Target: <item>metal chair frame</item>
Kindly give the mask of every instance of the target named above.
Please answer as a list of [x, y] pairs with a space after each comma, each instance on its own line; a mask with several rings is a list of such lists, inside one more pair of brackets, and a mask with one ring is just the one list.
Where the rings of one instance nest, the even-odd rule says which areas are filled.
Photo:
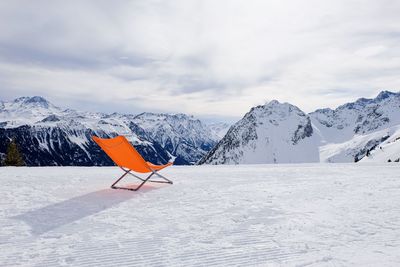
[[[173, 184], [173, 182], [160, 174], [159, 174], [157, 170], [154, 170], [150, 168], [149, 169], [151, 172], [151, 174], [145, 178], [140, 177], [130, 172], [133, 170], [122, 168], [124, 167], [120, 167], [125, 173], [114, 182], [111, 186], [112, 189], [122, 189], [126, 190], [135, 191], [139, 190], [146, 182], [163, 183]], [[142, 181], [142, 183], [140, 184], [135, 188], [124, 187], [116, 186], [117, 183], [124, 178], [124, 177], [128, 174]], [[154, 175], [155, 175], [164, 180], [165, 181], [154, 180], [150, 180], [150, 178]]]

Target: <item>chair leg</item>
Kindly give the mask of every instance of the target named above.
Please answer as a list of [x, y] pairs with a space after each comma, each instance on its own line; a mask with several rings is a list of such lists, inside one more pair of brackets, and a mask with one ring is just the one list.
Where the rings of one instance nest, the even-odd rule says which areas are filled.
[[162, 183], [166, 183], [173, 184], [173, 182], [157, 172], [158, 171], [152, 171], [153, 173], [154, 174], [161, 178], [165, 180], [166, 181], [159, 181], [151, 180], [151, 182]]
[[[155, 170], [151, 170], [152, 172], [148, 177], [144, 178], [142, 178], [132, 173], [131, 174], [131, 170], [125, 169], [121, 167], [120, 167], [125, 173], [112, 184], [111, 187], [113, 189], [122, 189], [126, 190], [135, 191], [139, 190], [146, 182], [163, 183], [173, 184], [173, 182], [160, 174]], [[118, 182], [124, 178], [127, 174], [128, 174], [142, 181], [142, 183], [135, 188], [131, 188], [115, 186]], [[165, 181], [150, 180], [150, 178], [154, 175], [155, 175], [165, 180]]]
[[[135, 191], [139, 190], [153, 175], [155, 173], [152, 173], [147, 177], [145, 179], [139, 178], [143, 182], [135, 188], [122, 187], [116, 186], [114, 185], [117, 184], [127, 173], [131, 174], [129, 170], [118, 179], [111, 187], [113, 189], [122, 189], [126, 190]], [[135, 174], [134, 176], [136, 177]]]
[[111, 185], [111, 188], [114, 188], [115, 184], [116, 184], [127, 175], [130, 171], [131, 170], [127, 170], [123, 169], [125, 173]]

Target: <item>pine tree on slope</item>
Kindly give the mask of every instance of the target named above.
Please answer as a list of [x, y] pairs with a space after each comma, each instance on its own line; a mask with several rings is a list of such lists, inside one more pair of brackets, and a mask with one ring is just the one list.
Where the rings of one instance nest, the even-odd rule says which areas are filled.
[[12, 140], [9, 144], [7, 149], [7, 153], [4, 161], [4, 165], [7, 166], [21, 166], [25, 165], [25, 164], [20, 153], [18, 149], [18, 147], [14, 140]]

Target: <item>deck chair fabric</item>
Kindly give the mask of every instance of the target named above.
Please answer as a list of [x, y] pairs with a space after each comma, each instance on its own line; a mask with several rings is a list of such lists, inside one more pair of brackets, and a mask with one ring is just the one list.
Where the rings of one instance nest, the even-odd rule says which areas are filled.
[[[170, 162], [164, 165], [156, 165], [146, 161], [143, 158], [129, 142], [124, 136], [119, 136], [109, 139], [105, 139], [94, 136], [92, 138], [102, 149], [114, 162], [118, 166], [122, 169], [125, 173], [114, 182], [111, 186], [111, 188], [116, 189], [123, 189], [135, 191], [139, 190], [146, 182], [168, 183], [172, 185], [172, 181], [161, 175], [157, 172], [173, 164], [174, 163]], [[143, 182], [135, 188], [120, 187], [116, 186], [119, 181], [127, 175], [128, 173]], [[150, 173], [150, 175], [145, 178], [142, 178], [132, 173], [132, 171], [139, 173]], [[162, 181], [156, 180], [149, 180], [154, 175], [162, 179]]]

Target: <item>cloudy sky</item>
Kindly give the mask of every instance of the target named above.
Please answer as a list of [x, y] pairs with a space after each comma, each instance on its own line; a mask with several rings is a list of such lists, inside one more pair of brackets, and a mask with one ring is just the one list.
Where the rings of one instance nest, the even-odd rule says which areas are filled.
[[360, 97], [372, 97], [383, 89], [400, 91], [400, 1], [309, 0], [305, 1], [267, 0], [155, 1], [25, 1], [0, 1], [0, 99], [7, 100], [26, 95], [42, 95], [57, 105], [84, 110], [135, 113], [143, 111], [190, 113], [203, 118], [239, 118], [252, 107], [274, 99], [294, 104], [308, 112], [320, 107], [333, 107]]

